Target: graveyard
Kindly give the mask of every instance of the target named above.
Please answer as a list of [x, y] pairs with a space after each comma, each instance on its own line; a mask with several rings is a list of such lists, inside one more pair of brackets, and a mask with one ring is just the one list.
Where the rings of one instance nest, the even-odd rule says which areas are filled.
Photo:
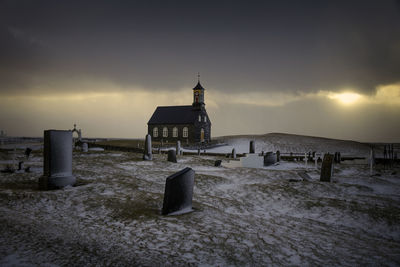
[[[400, 167], [397, 162], [389, 166], [377, 163], [371, 168], [368, 162], [370, 147], [366, 144], [350, 141], [280, 134], [216, 137], [224, 144], [198, 153], [182, 147], [182, 153], [176, 153], [174, 145], [159, 151], [154, 145], [151, 154], [146, 147], [145, 153], [97, 149], [93, 143], [85, 153], [81, 148], [72, 151], [72, 174], [76, 183], [56, 190], [44, 190], [39, 187], [39, 180], [48, 172], [50, 178], [58, 177], [50, 167], [44, 168], [46, 153], [40, 144], [34, 147], [28, 160], [24, 154], [27, 145], [19, 145], [8, 154], [1, 152], [0, 169], [11, 163], [10, 155], [24, 160], [24, 167], [29, 167], [29, 172], [21, 170], [10, 173], [0, 172], [0, 265], [37, 266], [172, 266], [195, 265], [230, 266], [285, 266], [289, 265], [306, 266], [326, 265], [331, 266], [377, 265], [396, 266], [400, 264]], [[170, 214], [165, 206], [166, 179], [183, 170], [194, 174], [192, 201], [183, 214]], [[254, 157], [269, 152], [280, 151], [282, 159], [267, 166], [256, 167], [226, 166], [235, 161], [231, 153], [234, 148], [238, 161], [248, 155], [253, 145]], [[306, 161], [306, 153], [315, 151], [318, 158], [324, 153], [341, 152], [342, 160], [333, 164], [331, 182], [321, 182], [322, 158]], [[142, 149], [147, 143], [141, 140], [139, 145]], [[382, 155], [382, 149], [377, 149], [376, 156]], [[68, 168], [63, 173], [70, 175]], [[217, 167], [216, 161], [222, 161]]]

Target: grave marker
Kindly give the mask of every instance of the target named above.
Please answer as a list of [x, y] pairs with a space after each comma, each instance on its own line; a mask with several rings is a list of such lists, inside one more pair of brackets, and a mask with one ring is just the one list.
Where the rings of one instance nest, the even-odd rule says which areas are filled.
[[333, 166], [334, 156], [328, 153], [329, 154], [325, 154], [322, 163], [321, 170], [320, 181], [325, 182], [331, 182], [331, 181], [333, 174]]
[[46, 130], [44, 133], [44, 162], [43, 169], [44, 167], [43, 176], [39, 180], [39, 186], [43, 189], [48, 189], [61, 188], [70, 185], [74, 185], [76, 181], [75, 177], [72, 174], [72, 131], [56, 130]]
[[166, 178], [165, 190], [162, 211], [162, 215], [176, 215], [191, 212], [192, 210], [192, 203], [194, 182], [195, 172], [190, 168], [186, 168]]

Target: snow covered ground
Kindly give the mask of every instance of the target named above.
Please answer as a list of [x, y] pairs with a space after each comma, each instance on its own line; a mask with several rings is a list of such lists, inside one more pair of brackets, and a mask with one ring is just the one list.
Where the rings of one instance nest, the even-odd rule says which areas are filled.
[[[142, 161], [142, 155], [133, 153], [100, 151], [85, 153], [73, 152], [73, 173], [77, 178], [78, 186], [52, 191], [38, 191], [37, 181], [42, 174], [42, 155], [34, 150], [33, 157], [25, 166], [33, 166], [31, 173], [0, 174], [0, 266], [104, 266], [160, 266], [204, 265], [223, 266], [285, 266], [289, 265], [312, 266], [374, 266], [379, 265], [400, 266], [400, 170], [398, 166], [392, 170], [376, 169], [376, 176], [370, 176], [368, 165], [335, 165], [333, 184], [319, 182], [319, 170], [309, 163], [308, 168], [301, 162], [283, 162], [279, 165], [259, 169], [214, 167], [214, 160], [226, 158], [211, 156], [183, 156], [178, 158], [178, 163], [166, 162], [167, 155], [154, 155], [154, 161]], [[191, 167], [196, 171], [193, 204], [194, 212], [178, 216], [160, 216], [166, 177], [186, 167]], [[347, 145], [348, 154], [363, 151], [357, 144]], [[235, 144], [248, 150], [248, 138]], [[289, 148], [296, 147], [294, 142], [281, 145]], [[305, 180], [299, 175], [305, 172], [310, 177]], [[257, 151], [264, 147], [256, 140]], [[304, 146], [297, 149], [304, 151]]]

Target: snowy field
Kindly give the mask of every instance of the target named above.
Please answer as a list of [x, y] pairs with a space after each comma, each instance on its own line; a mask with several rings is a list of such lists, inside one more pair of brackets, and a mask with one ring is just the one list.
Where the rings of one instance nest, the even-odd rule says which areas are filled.
[[[374, 176], [369, 176], [369, 167], [365, 165], [335, 165], [333, 184], [319, 182], [319, 170], [309, 163], [308, 168], [301, 162], [283, 162], [279, 165], [259, 169], [214, 167], [215, 160], [225, 158], [210, 156], [181, 156], [176, 163], [166, 162], [166, 155], [154, 155], [154, 160], [149, 162], [141, 161], [142, 155], [133, 153], [94, 151], [87, 153], [73, 152], [73, 171], [79, 185], [61, 190], [38, 191], [37, 181], [42, 174], [42, 153], [34, 151], [33, 156], [25, 166], [31, 166], [32, 173], [0, 173], [0, 266], [136, 266], [179, 266], [186, 265], [239, 266], [400, 266], [400, 170], [398, 166], [391, 170], [377, 169]], [[166, 177], [186, 167], [194, 168], [196, 174], [193, 200], [194, 212], [178, 216], [160, 216]], [[348, 148], [349, 153], [361, 154], [364, 149], [354, 146]], [[306, 171], [309, 177], [305, 180], [298, 174]], [[248, 148], [248, 140], [236, 144]], [[7, 161], [3, 158], [0, 162], [0, 167]]]

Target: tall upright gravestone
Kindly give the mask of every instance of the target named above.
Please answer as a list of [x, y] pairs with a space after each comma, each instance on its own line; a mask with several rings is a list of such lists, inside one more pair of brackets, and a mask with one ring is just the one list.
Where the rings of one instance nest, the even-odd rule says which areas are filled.
[[166, 178], [165, 190], [162, 211], [162, 215], [170, 215], [187, 213], [192, 211], [192, 203], [194, 182], [195, 172], [190, 168], [186, 168]]
[[43, 189], [52, 189], [61, 188], [70, 185], [74, 185], [76, 181], [75, 177], [72, 174], [72, 132], [63, 130], [46, 130], [44, 133], [44, 155], [43, 176], [39, 180], [39, 186]]
[[176, 154], [177, 156], [181, 155], [181, 142], [178, 140], [176, 144]]
[[234, 147], [232, 150], [231, 157], [234, 159], [236, 159], [236, 150]]
[[151, 136], [148, 134], [147, 133], [145, 140], [145, 147], [144, 151], [143, 160], [152, 160], [152, 149]]
[[334, 156], [331, 154], [325, 154], [323, 158], [321, 169], [320, 181], [327, 182], [331, 182], [331, 181], [333, 174], [333, 168]]
[[250, 154], [255, 153], [255, 143], [252, 139], [252, 141], [250, 141], [249, 148], [249, 152]]

